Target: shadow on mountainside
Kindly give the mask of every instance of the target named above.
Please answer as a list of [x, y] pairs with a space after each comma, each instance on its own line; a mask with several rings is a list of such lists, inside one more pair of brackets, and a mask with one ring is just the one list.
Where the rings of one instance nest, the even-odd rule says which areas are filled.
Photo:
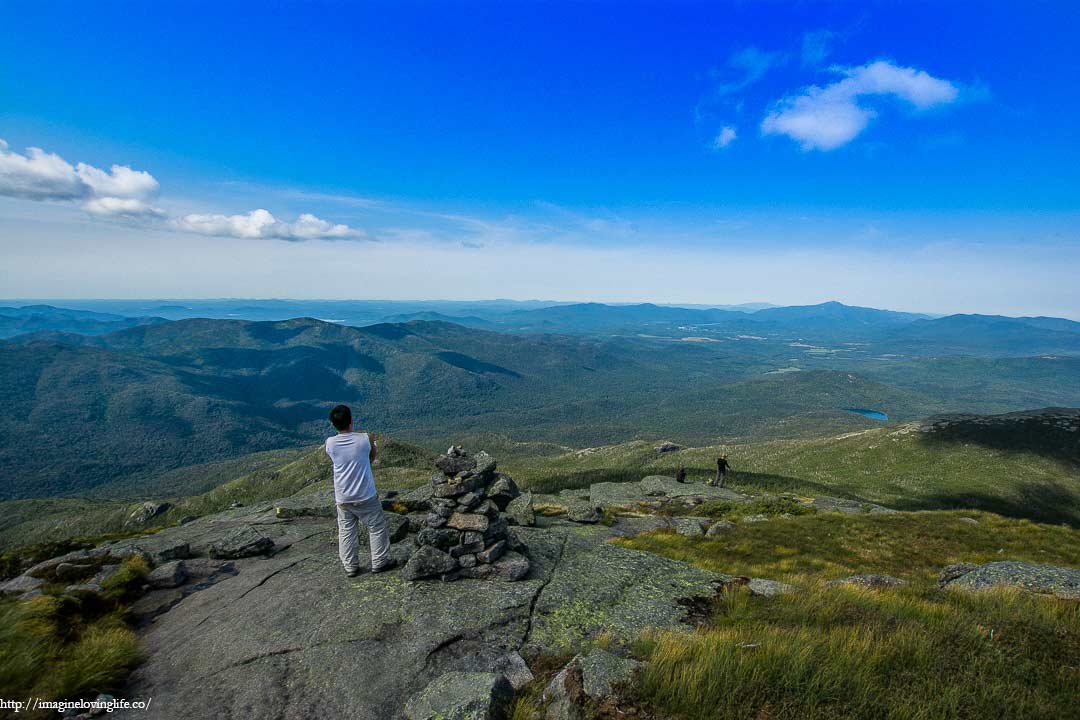
[[1065, 464], [1080, 476], [1080, 408], [1044, 408], [1039, 410], [993, 415], [944, 415], [928, 419], [921, 435], [921, 441], [931, 447], [935, 445], [973, 444], [1004, 453], [1031, 453], [1052, 459]]
[[997, 496], [976, 492], [939, 493], [922, 497], [905, 499], [892, 504], [895, 509], [908, 511], [927, 510], [973, 509], [995, 513], [1003, 516], [1045, 523], [1064, 524], [1080, 528], [1080, 493], [1059, 484], [1041, 483], [1024, 483], [1017, 487], [1012, 496]]

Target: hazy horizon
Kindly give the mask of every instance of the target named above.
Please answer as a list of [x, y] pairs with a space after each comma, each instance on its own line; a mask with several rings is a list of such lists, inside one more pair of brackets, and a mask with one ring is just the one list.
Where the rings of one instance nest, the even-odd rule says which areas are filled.
[[[129, 297], [69, 298], [42, 297], [38, 298], [0, 298], [0, 306], [50, 305], [70, 309], [90, 309], [99, 304], [123, 304], [146, 303], [162, 304], [181, 303], [326, 303], [376, 303], [410, 305], [461, 305], [518, 304], [538, 307], [560, 305], [599, 304], [614, 306], [654, 305], [664, 307], [695, 309], [722, 309], [751, 313], [761, 309], [820, 305], [835, 302], [851, 307], [860, 307], [894, 312], [925, 315], [929, 317], [943, 317], [962, 314], [1013, 317], [1056, 317], [1080, 322], [1080, 316], [1056, 315], [1018, 315], [982, 312], [946, 312], [902, 307], [866, 306], [829, 299], [814, 303], [801, 303], [792, 305], [761, 301], [702, 303], [678, 303], [648, 300], [598, 302], [593, 300], [528, 298], [519, 299], [494, 297], [450, 299], [444, 298], [306, 298], [284, 297]], [[123, 314], [119, 309], [98, 308], [102, 311]]]
[[[1075, 141], [1074, 42], [1080, 7], [1052, 5], [978, 12], [960, 6], [739, 5], [619, 7], [617, 23], [602, 5], [290, 6], [271, 16], [235, 3], [195, 17], [176, 6], [138, 12], [108, 2], [89, 7], [16, 2], [0, 30], [0, 58], [18, 84], [0, 81], [0, 296], [57, 298], [122, 297], [495, 298], [731, 305], [749, 297], [792, 306], [837, 299], [847, 304], [925, 312], [1080, 317], [1080, 148]], [[927, 42], [926, 27], [950, 42]]]

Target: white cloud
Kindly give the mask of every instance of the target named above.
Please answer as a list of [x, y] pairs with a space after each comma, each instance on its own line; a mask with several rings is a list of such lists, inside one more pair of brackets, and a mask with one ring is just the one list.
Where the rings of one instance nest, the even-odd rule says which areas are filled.
[[148, 204], [159, 190], [158, 181], [147, 172], [134, 170], [127, 166], [113, 165], [108, 172], [81, 162], [74, 167], [58, 155], [34, 147], [28, 148], [25, 156], [10, 150], [6, 142], [0, 139], [0, 195], [36, 201], [68, 201], [83, 202], [82, 208], [95, 217], [121, 219], [152, 219], [161, 217], [164, 213]]
[[95, 217], [133, 220], [140, 219], [148, 220], [165, 218], [165, 213], [161, 210], [152, 206], [144, 200], [136, 198], [104, 197], [89, 200], [81, 207]]
[[361, 239], [366, 237], [363, 233], [344, 224], [334, 224], [310, 214], [301, 214], [295, 223], [282, 222], [266, 209], [258, 209], [245, 214], [230, 215], [218, 214], [190, 214], [171, 222], [176, 229], [206, 235], [241, 238], [267, 238], [294, 241], [317, 239]]
[[87, 196], [91, 190], [80, 178], [73, 167], [57, 155], [35, 147], [27, 148], [27, 155], [21, 155], [8, 149], [8, 144], [0, 138], [0, 195], [31, 200], [78, 200]]
[[737, 134], [735, 128], [731, 126], [724, 126], [715, 138], [713, 142], [713, 150], [720, 150], [725, 148], [733, 142], [737, 138]]
[[343, 224], [334, 224], [309, 213], [302, 213], [294, 223], [281, 222], [264, 208], [237, 215], [211, 214], [192, 214], [169, 220], [167, 213], [151, 204], [160, 189], [160, 184], [150, 173], [119, 165], [112, 165], [109, 172], [84, 163], [73, 166], [58, 155], [31, 146], [24, 155], [9, 150], [6, 142], [0, 138], [0, 195], [24, 200], [78, 202], [91, 217], [135, 223], [149, 223], [166, 219], [173, 229], [207, 235], [247, 238], [268, 238], [295, 241], [314, 239], [358, 239], [368, 237], [362, 232]]
[[959, 97], [959, 88], [951, 82], [933, 77], [924, 71], [895, 65], [889, 61], [879, 60], [857, 68], [832, 68], [844, 77], [824, 87], [810, 86], [799, 94], [786, 97], [777, 102], [761, 123], [761, 133], [786, 135], [800, 143], [803, 150], [831, 150], [848, 143], [860, 134], [877, 114], [875, 108], [867, 104], [872, 98], [890, 96], [900, 99], [921, 110], [953, 102]]
[[145, 199], [156, 195], [159, 189], [159, 182], [146, 171], [136, 171], [127, 166], [113, 165], [110, 173], [84, 163], [79, 163], [76, 170], [79, 179], [89, 187], [93, 195], [102, 197], [133, 198]]

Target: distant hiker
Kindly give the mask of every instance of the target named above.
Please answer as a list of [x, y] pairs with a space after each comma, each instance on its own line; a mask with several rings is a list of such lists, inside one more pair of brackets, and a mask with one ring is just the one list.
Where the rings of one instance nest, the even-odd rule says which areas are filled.
[[339, 537], [339, 556], [347, 575], [353, 577], [359, 574], [358, 535], [360, 521], [367, 527], [371, 556], [371, 572], [381, 572], [394, 567], [396, 562], [389, 557], [390, 544], [386, 521], [375, 485], [371, 465], [377, 454], [376, 446], [366, 433], [354, 432], [351, 410], [347, 405], [337, 405], [330, 413], [329, 419], [339, 433], [326, 439], [325, 450], [333, 462], [333, 478]]
[[730, 467], [725, 454], [716, 459], [717, 466], [716, 475], [714, 479], [707, 484], [712, 486], [725, 487], [725, 477]]
[[676, 481], [679, 483], [686, 483], [686, 472], [684, 467], [678, 467], [676, 475]]

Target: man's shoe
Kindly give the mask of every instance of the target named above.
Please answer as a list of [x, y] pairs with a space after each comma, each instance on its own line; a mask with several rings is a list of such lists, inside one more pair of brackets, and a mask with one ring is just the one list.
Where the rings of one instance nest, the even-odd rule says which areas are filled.
[[373, 567], [372, 570], [373, 573], [379, 573], [387, 571], [394, 568], [398, 566], [398, 561], [394, 559], [389, 559], [384, 563], [377, 567]]
[[358, 567], [354, 569], [348, 570], [346, 572], [346, 576], [352, 578], [350, 577], [355, 577], [362, 573]]

